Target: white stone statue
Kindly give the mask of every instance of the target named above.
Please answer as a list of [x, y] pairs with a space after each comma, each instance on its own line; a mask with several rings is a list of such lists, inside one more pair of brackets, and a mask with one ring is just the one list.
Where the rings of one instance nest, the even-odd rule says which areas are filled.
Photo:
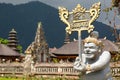
[[74, 63], [74, 69], [79, 70], [83, 75], [81, 80], [113, 80], [111, 75], [111, 71], [109, 65], [109, 64], [111, 57], [110, 53], [107, 51], [102, 51], [102, 50], [101, 46], [102, 42], [97, 40], [98, 39], [93, 37], [89, 37], [85, 39], [84, 42], [84, 47], [82, 55], [82, 59], [81, 60], [78, 56], [76, 59]]

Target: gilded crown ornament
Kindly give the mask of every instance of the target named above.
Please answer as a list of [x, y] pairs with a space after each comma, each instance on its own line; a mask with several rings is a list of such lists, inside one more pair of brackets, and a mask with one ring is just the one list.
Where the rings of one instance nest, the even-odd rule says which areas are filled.
[[99, 2], [94, 4], [93, 4], [91, 8], [88, 10], [80, 5], [79, 3], [74, 10], [71, 11], [73, 12], [69, 12], [66, 8], [62, 7], [59, 7], [59, 16], [62, 21], [66, 24], [67, 24], [67, 26], [65, 30], [67, 31], [70, 35], [72, 31], [79, 31], [88, 30], [86, 31], [90, 32], [94, 29], [94, 25], [93, 27], [92, 22], [96, 20], [98, 17], [100, 13], [100, 9], [101, 3]]

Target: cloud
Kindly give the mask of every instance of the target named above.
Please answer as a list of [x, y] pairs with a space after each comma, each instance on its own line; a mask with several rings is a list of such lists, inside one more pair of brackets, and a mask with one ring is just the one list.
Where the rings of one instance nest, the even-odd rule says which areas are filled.
[[0, 0], [0, 3], [6, 3], [19, 4], [26, 3], [32, 0]]

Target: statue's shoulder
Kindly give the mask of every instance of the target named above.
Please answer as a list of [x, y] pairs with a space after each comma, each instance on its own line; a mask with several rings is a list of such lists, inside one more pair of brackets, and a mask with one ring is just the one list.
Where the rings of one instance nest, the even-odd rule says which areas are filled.
[[109, 51], [103, 51], [100, 57], [109, 58], [111, 57], [111, 55]]
[[108, 51], [104, 51], [103, 50], [102, 55], [110, 55], [110, 52]]

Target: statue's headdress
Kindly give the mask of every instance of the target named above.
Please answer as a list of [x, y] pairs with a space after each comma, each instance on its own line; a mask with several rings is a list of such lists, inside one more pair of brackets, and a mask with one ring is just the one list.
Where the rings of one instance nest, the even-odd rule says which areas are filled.
[[85, 38], [83, 42], [84, 43], [95, 43], [97, 46], [102, 47], [103, 47], [103, 45], [102, 41], [101, 41], [96, 38], [92, 37], [88, 36], [90, 37]]

